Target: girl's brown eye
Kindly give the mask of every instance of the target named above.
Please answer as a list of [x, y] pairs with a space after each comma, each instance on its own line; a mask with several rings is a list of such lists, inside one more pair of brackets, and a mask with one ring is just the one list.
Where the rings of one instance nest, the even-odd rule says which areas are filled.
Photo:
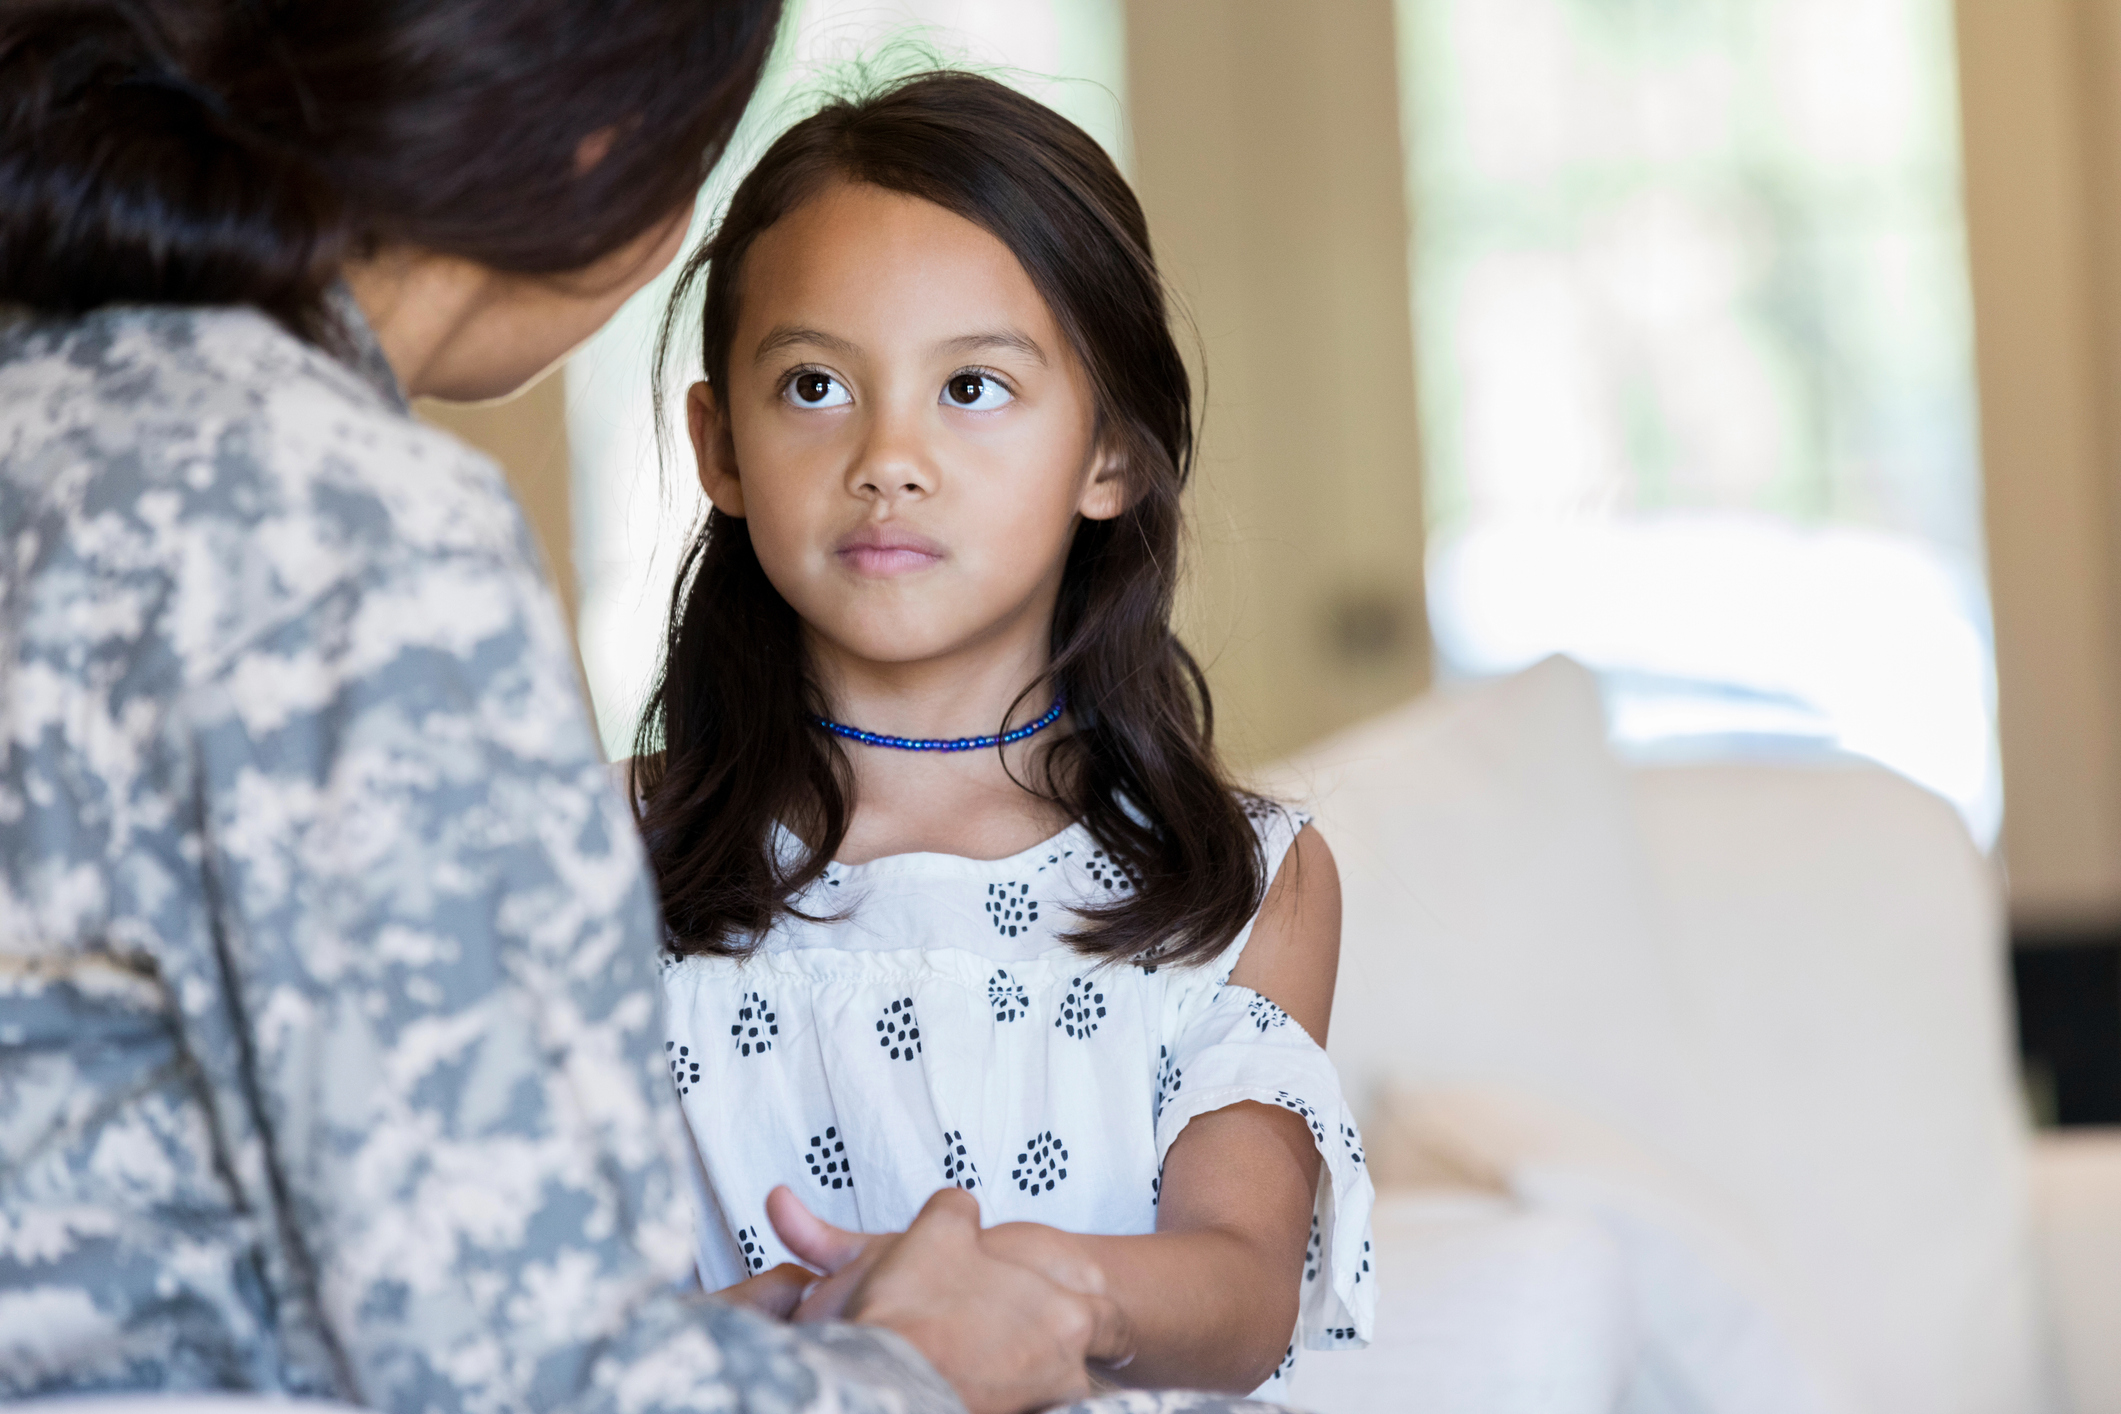
[[968, 371], [952, 375], [945, 383], [944, 396], [953, 406], [970, 410], [990, 410], [998, 408], [1013, 400], [1013, 394], [997, 379], [979, 372]]
[[839, 406], [851, 402], [851, 398], [836, 378], [821, 372], [803, 370], [790, 379], [785, 396], [797, 405], [813, 408]]

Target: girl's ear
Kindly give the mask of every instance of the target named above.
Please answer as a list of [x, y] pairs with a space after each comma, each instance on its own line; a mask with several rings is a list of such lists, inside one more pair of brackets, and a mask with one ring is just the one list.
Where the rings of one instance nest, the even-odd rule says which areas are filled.
[[1096, 466], [1085, 488], [1077, 509], [1086, 520], [1102, 520], [1115, 518], [1125, 510], [1132, 499], [1123, 456], [1114, 450], [1102, 448], [1096, 452]]
[[744, 518], [742, 487], [737, 470], [730, 426], [713, 388], [704, 380], [691, 385], [687, 395], [687, 420], [701, 487], [712, 504], [723, 514], [736, 518]]

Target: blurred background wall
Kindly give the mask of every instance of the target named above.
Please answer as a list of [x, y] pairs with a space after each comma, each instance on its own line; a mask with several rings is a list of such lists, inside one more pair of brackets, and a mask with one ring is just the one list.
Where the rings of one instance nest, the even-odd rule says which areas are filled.
[[[1205, 419], [1186, 633], [1209, 666], [1233, 755], [1257, 764], [1448, 679], [1489, 675], [1565, 650], [1600, 672], [1619, 745], [1646, 757], [1846, 750], [1878, 759], [1945, 796], [2009, 875], [2015, 927], [2032, 944], [2121, 938], [2121, 81], [2121, 0], [1192, 0], [800, 0], [747, 130], [703, 201], [702, 225], [748, 157], [830, 85], [936, 58], [984, 67], [1058, 105], [1103, 141], [1134, 180], [1203, 355]], [[675, 549], [699, 508], [687, 456], [659, 469], [646, 390], [657, 286], [545, 384], [501, 408], [430, 410], [499, 455], [517, 481], [579, 624], [583, 661], [608, 747], [623, 751], [653, 660]]]
[[1197, 326], [1207, 413], [1192, 513], [1197, 544], [1186, 635], [1207, 664], [1235, 757], [1261, 763], [1409, 697], [1427, 684], [1429, 666], [1422, 558], [1425, 529], [1408, 279], [1408, 231], [1391, 0], [1335, 0], [1328, 24], [1276, 0], [1158, 0], [1129, 6], [1126, 34], [1133, 171], [1165, 272]]
[[2121, 920], [2121, 645], [2116, 595], [2121, 589], [2121, 497], [2121, 225], [2121, 9], [2109, 0], [1963, 0], [1958, 12], [1971, 269], [1979, 317], [1983, 452], [2004, 763], [2009, 794], [2004, 836], [2015, 920], [2022, 933], [2043, 938], [2110, 933]]

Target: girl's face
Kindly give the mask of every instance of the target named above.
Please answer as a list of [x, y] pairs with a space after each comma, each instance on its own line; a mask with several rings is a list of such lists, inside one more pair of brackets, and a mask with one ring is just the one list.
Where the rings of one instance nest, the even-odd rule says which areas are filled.
[[812, 646], [828, 659], [907, 665], [986, 651], [1043, 653], [1076, 517], [1111, 518], [1125, 507], [1122, 476], [1096, 446], [1094, 397], [1079, 359], [1010, 249], [987, 231], [927, 201], [866, 185], [837, 183], [761, 234], [746, 257], [725, 389], [694, 385], [687, 408], [704, 490], [721, 512], [745, 518], [763, 571], [806, 623]]

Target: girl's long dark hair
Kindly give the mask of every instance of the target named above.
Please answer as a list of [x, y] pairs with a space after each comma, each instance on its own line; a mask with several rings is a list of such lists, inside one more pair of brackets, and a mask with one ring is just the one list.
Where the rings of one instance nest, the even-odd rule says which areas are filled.
[[[1068, 555], [1052, 630], [1050, 685], [1066, 692], [1075, 729], [1045, 756], [1042, 790], [1082, 822], [1133, 883], [1112, 905], [1089, 912], [1068, 939], [1079, 952], [1110, 960], [1204, 961], [1234, 939], [1261, 903], [1267, 880], [1255, 835], [1213, 748], [1211, 696], [1197, 664], [1172, 631], [1183, 493], [1194, 443], [1189, 377], [1169, 328], [1165, 297], [1139, 204], [1106, 153], [1076, 125], [997, 82], [967, 73], [933, 72], [906, 79], [866, 98], [836, 101], [782, 135], [733, 195], [725, 220], [685, 265], [662, 330], [657, 385], [685, 304], [704, 276], [702, 359], [709, 384], [725, 388], [745, 254], [759, 235], [834, 181], [861, 182], [928, 200], [990, 232], [1010, 248], [1070, 339], [1094, 386], [1099, 445], [1116, 453], [1129, 489], [1128, 509], [1112, 520], [1080, 522]], [[711, 511], [684, 553], [673, 600], [662, 671], [637, 735], [634, 793], [675, 951], [740, 956], [822, 871], [846, 835], [852, 801], [851, 767], [838, 740], [812, 724], [825, 705], [806, 667], [798, 619], [761, 570], [744, 521]], [[777, 853], [777, 824], [801, 844]]]
[[[525, 274], [579, 270], [668, 218], [696, 193], [754, 92], [779, 21], [780, 0], [5, 0], [0, 5], [0, 303], [65, 316], [116, 303], [252, 306], [315, 342], [335, 334], [327, 294], [345, 259], [398, 242]], [[584, 142], [607, 138], [599, 161], [583, 163]]]

